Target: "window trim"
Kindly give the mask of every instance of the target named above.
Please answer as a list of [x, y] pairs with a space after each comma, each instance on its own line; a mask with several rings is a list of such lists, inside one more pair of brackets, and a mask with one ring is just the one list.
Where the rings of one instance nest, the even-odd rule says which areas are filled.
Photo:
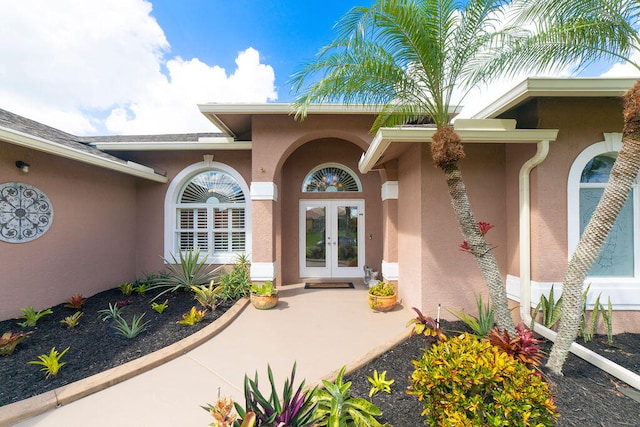
[[[251, 195], [249, 187], [240, 173], [233, 168], [225, 164], [213, 161], [212, 156], [205, 156], [205, 161], [190, 165], [185, 168], [176, 175], [171, 182], [165, 195], [164, 208], [165, 212], [164, 231], [164, 260], [171, 260], [173, 256], [178, 256], [175, 251], [176, 245], [176, 237], [175, 228], [178, 202], [178, 198], [186, 184], [194, 177], [200, 173], [212, 170], [218, 170], [228, 174], [237, 181], [245, 196], [245, 254], [251, 254], [251, 233], [252, 229], [251, 220]], [[211, 252], [207, 258], [207, 263], [212, 264], [228, 264], [234, 262], [237, 254], [236, 252], [229, 252], [225, 253], [213, 254]]]
[[[622, 133], [604, 133], [604, 140], [593, 144], [585, 148], [574, 160], [569, 171], [567, 186], [567, 240], [568, 260], [570, 260], [578, 244], [580, 237], [580, 201], [581, 175], [584, 168], [592, 158], [609, 153], [618, 153], [622, 146]], [[607, 296], [611, 298], [613, 309], [618, 310], [632, 310], [640, 308], [640, 297], [638, 293], [640, 282], [640, 233], [634, 232], [634, 277], [586, 277], [585, 284], [591, 283], [588, 299], [588, 305], [590, 309], [596, 296], [602, 293], [601, 302], [606, 304]], [[640, 230], [640, 203], [639, 199], [640, 193], [635, 186], [634, 203], [634, 230]]]

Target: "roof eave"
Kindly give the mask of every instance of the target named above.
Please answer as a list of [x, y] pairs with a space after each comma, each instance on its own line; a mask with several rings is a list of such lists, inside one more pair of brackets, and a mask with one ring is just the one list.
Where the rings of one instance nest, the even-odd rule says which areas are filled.
[[168, 182], [168, 178], [154, 172], [152, 168], [132, 162], [122, 163], [75, 149], [68, 146], [4, 127], [0, 127], [0, 140], [16, 145], [30, 148], [35, 150], [78, 161], [88, 164], [119, 172], [157, 182], [162, 183]]
[[476, 119], [488, 119], [495, 118], [507, 111], [521, 104], [530, 98], [541, 97], [620, 97], [639, 79], [634, 78], [554, 78], [530, 77], [524, 80], [473, 116]]

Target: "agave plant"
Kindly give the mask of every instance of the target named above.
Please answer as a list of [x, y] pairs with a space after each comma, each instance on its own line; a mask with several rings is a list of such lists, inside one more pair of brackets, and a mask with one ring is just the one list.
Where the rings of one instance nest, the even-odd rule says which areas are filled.
[[151, 285], [146, 290], [165, 289], [151, 300], [154, 300], [168, 292], [174, 292], [180, 289], [190, 291], [193, 287], [208, 283], [215, 278], [220, 267], [210, 270], [206, 264], [207, 254], [201, 257], [199, 248], [179, 252], [179, 260], [176, 259], [175, 255], [171, 255], [172, 260], [164, 259], [169, 271], [167, 275], [162, 275], [154, 279]]

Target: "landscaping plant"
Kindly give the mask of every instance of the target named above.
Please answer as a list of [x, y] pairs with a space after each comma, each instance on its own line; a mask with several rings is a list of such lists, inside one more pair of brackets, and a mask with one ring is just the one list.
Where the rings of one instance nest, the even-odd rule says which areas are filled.
[[[303, 427], [319, 425], [315, 423], [316, 419], [314, 414], [315, 406], [313, 399], [317, 389], [304, 392], [304, 379], [294, 393], [293, 385], [295, 380], [296, 363], [294, 363], [290, 377], [285, 381], [281, 397], [278, 395], [273, 377], [272, 371], [269, 365], [267, 370], [270, 387], [270, 395], [267, 399], [258, 388], [258, 372], [252, 380], [246, 375], [244, 382], [245, 408], [241, 407], [238, 403], [234, 403], [235, 408], [242, 420], [246, 422], [248, 418], [255, 417], [255, 425], [260, 426], [282, 426]], [[237, 422], [233, 425], [243, 427], [245, 423], [241, 425]]]
[[427, 425], [458, 426], [553, 426], [558, 416], [554, 402], [547, 383], [543, 381], [539, 373], [487, 341], [482, 341], [473, 335], [466, 333], [431, 346], [418, 361], [413, 361], [415, 369], [410, 378], [410, 386], [408, 393], [415, 396], [423, 403], [425, 420]]
[[60, 360], [64, 354], [68, 351], [70, 347], [68, 347], [60, 353], [53, 347], [48, 355], [45, 354], [38, 356], [38, 360], [31, 361], [27, 362], [29, 364], [40, 365], [44, 367], [40, 370], [46, 372], [46, 377], [48, 378], [51, 376], [56, 376], [61, 368], [67, 362], [60, 362]]
[[123, 295], [128, 296], [132, 293], [134, 289], [134, 285], [133, 284], [129, 282], [125, 282], [118, 287], [120, 291], [121, 291]]
[[183, 314], [183, 319], [178, 321], [177, 323], [180, 324], [192, 326], [202, 321], [207, 311], [206, 309], [202, 310], [197, 310], [195, 306], [191, 308], [190, 313]]
[[532, 330], [526, 328], [522, 322], [516, 328], [516, 334], [512, 339], [506, 330], [501, 331], [497, 328], [493, 328], [489, 333], [487, 339], [491, 344], [499, 348], [516, 359], [524, 363], [530, 367], [535, 368], [540, 365], [543, 354], [539, 345], [541, 340], [534, 338]]
[[34, 309], [32, 305], [28, 308], [22, 308], [20, 309], [25, 315], [18, 317], [26, 320], [23, 322], [19, 322], [18, 325], [25, 327], [30, 327], [35, 326], [38, 320], [45, 315], [51, 314], [53, 313], [51, 309], [42, 310], [37, 312]]
[[343, 376], [347, 366], [343, 366], [334, 382], [322, 380], [324, 389], [318, 389], [313, 395], [313, 402], [317, 405], [313, 415], [318, 419], [317, 426], [340, 427], [353, 425], [371, 427], [381, 427], [382, 425], [375, 417], [382, 415], [379, 408], [374, 404], [362, 398], [352, 397], [350, 392], [351, 382], [343, 383]]
[[204, 254], [201, 258], [199, 248], [179, 252], [179, 262], [173, 254], [171, 256], [172, 260], [164, 260], [167, 266], [168, 274], [156, 277], [148, 290], [164, 289], [152, 299], [154, 300], [168, 292], [174, 292], [180, 290], [190, 291], [192, 287], [208, 283], [216, 277], [219, 267], [212, 271], [206, 263], [208, 254]]
[[410, 337], [414, 334], [423, 335], [428, 338], [433, 337], [440, 341], [445, 341], [446, 337], [442, 329], [441, 329], [439, 321], [430, 317], [424, 316], [422, 312], [416, 307], [411, 308], [417, 313], [416, 317], [408, 321], [407, 327], [414, 325], [410, 331]]
[[64, 324], [69, 328], [73, 328], [77, 326], [79, 322], [79, 318], [83, 315], [83, 313], [79, 311], [73, 314], [74, 315], [66, 316], [62, 321], [61, 319], [60, 323]]
[[168, 300], [166, 300], [162, 303], [160, 303], [152, 302], [151, 305], [152, 309], [158, 313], [161, 315], [168, 306]]
[[146, 313], [141, 314], [143, 315], [134, 315], [131, 322], [131, 326], [127, 323], [126, 319], [119, 315], [112, 320], [114, 320], [113, 327], [118, 335], [122, 336], [128, 339], [134, 338], [141, 333], [147, 329], [147, 325], [151, 322], [149, 321], [142, 323], [142, 320]]
[[543, 294], [542, 294], [539, 302], [535, 308], [532, 316], [531, 329], [536, 319], [541, 310], [542, 311], [541, 324], [549, 329], [553, 328], [560, 318], [562, 313], [562, 294], [556, 302], [554, 295], [554, 287], [552, 284], [548, 298]]
[[470, 315], [462, 310], [447, 310], [450, 312], [460, 320], [466, 324], [472, 330], [474, 334], [481, 338], [486, 337], [494, 326], [495, 322], [492, 306], [489, 301], [484, 305], [481, 294], [476, 297], [476, 303], [478, 312], [477, 316]]
[[377, 393], [382, 391], [390, 394], [391, 390], [390, 386], [396, 381], [394, 379], [386, 380], [386, 375], [387, 371], [383, 371], [380, 375], [377, 371], [375, 369], [372, 377], [367, 377], [367, 380], [371, 383], [371, 387], [369, 393], [370, 398]]
[[271, 281], [266, 281], [262, 284], [252, 283], [249, 291], [253, 294], [260, 295], [271, 296], [277, 294], [277, 291], [275, 290]]
[[87, 298], [84, 298], [82, 294], [77, 294], [72, 296], [65, 301], [64, 307], [79, 310], [85, 302]]
[[211, 280], [208, 286], [206, 285], [192, 286], [191, 288], [195, 295], [195, 299], [206, 309], [215, 310], [218, 301], [219, 295], [223, 288], [221, 285], [214, 287], [214, 280]]
[[116, 318], [121, 317], [121, 315], [123, 307], [119, 306], [117, 303], [113, 305], [109, 302], [109, 308], [107, 309], [99, 310], [98, 312], [100, 315], [100, 320], [105, 321], [113, 319], [115, 320]]
[[0, 355], [9, 355], [13, 353], [17, 344], [18, 344], [29, 336], [33, 332], [18, 332], [14, 333], [10, 331], [3, 333], [0, 337]]
[[236, 261], [230, 271], [220, 276], [219, 281], [223, 288], [220, 295], [225, 301], [235, 301], [241, 298], [249, 296], [251, 284], [250, 275], [250, 264], [248, 256], [243, 254], [237, 256]]

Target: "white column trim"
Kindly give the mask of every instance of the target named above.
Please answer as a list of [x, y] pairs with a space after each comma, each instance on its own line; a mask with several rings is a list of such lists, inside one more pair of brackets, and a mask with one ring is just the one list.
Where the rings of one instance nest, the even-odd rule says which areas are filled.
[[250, 277], [252, 281], [273, 281], [276, 276], [276, 263], [274, 262], [271, 263], [267, 262], [260, 263], [258, 262], [252, 262], [250, 269]]
[[383, 260], [382, 263], [382, 275], [384, 280], [389, 281], [397, 281], [399, 277], [399, 266], [397, 262], [387, 262]]
[[277, 201], [277, 187], [275, 183], [271, 182], [251, 182], [251, 190], [250, 188], [251, 196], [251, 200], [268, 200]]
[[392, 199], [397, 200], [398, 198], [398, 181], [387, 181], [381, 185], [381, 197], [383, 201]]

